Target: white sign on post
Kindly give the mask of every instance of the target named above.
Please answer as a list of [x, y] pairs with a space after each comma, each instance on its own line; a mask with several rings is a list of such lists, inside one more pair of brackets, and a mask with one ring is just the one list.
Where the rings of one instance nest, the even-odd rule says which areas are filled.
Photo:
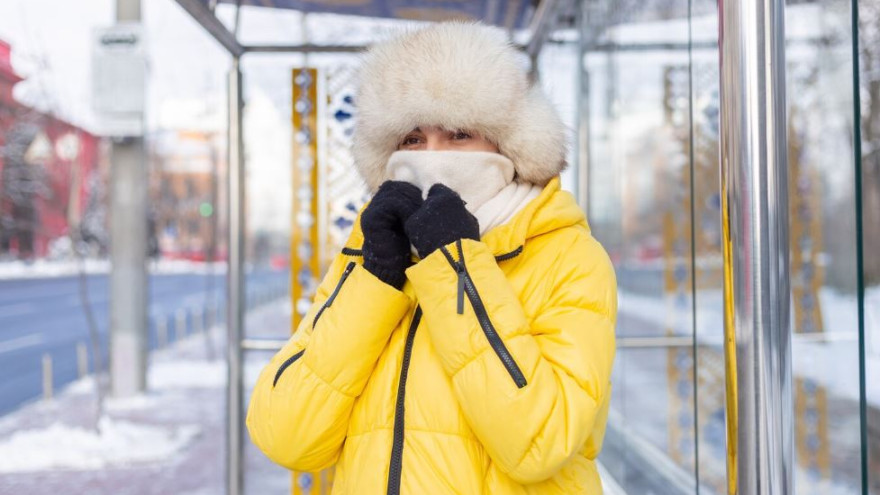
[[143, 28], [139, 23], [121, 23], [111, 27], [95, 29], [93, 38], [92, 89], [93, 106], [99, 118], [101, 134], [117, 137], [136, 136], [143, 136], [144, 128], [143, 118], [145, 101], [146, 67], [146, 49]]

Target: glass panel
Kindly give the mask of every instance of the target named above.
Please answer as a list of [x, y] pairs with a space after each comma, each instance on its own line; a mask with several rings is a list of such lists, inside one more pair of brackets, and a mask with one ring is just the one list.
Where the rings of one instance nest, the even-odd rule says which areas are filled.
[[[292, 309], [289, 292], [292, 221], [293, 172], [291, 153], [293, 145], [291, 86], [291, 65], [301, 63], [301, 57], [294, 55], [257, 55], [242, 59], [244, 102], [242, 115], [246, 178], [245, 195], [245, 237], [247, 302], [244, 335], [246, 339], [284, 341], [290, 336]], [[245, 430], [242, 463], [245, 493], [288, 493], [291, 486], [291, 473], [268, 459], [250, 440], [249, 434]], [[246, 413], [253, 387], [259, 374], [276, 351], [244, 351], [243, 409]]]
[[[724, 412], [723, 309], [718, 148], [718, 19], [716, 2], [698, 0], [678, 13], [674, 5], [660, 12], [652, 7], [601, 3], [584, 8], [594, 36], [583, 68], [589, 78], [590, 126], [590, 220], [595, 234], [608, 249], [617, 268], [620, 293], [618, 333], [622, 346], [618, 354], [611, 424], [602, 461], [624, 489], [643, 492], [651, 477], [644, 474], [645, 456], [633, 452], [655, 450], [650, 465], [673, 467], [699, 479], [702, 493], [726, 492], [726, 437]], [[798, 493], [860, 493], [861, 454], [858, 380], [857, 267], [855, 260], [855, 184], [853, 157], [852, 35], [849, 29], [850, 6], [846, 0], [792, 3], [787, 10], [791, 250], [795, 436], [795, 480]], [[866, 162], [876, 154], [872, 105], [876, 80], [874, 44], [862, 33], [862, 69], [863, 149]], [[872, 344], [877, 339], [872, 304], [878, 281], [869, 253], [865, 263], [868, 377], [877, 364]], [[627, 337], [696, 335], [696, 360], [689, 346], [664, 350], [627, 348]], [[878, 394], [869, 381], [868, 402], [870, 463], [875, 466], [880, 449], [875, 421]], [[877, 203], [875, 167], [864, 166], [864, 205]], [[865, 207], [866, 246], [876, 245], [867, 224], [876, 225], [879, 207]], [[862, 14], [863, 25], [878, 17]], [[625, 433], [614, 425], [626, 424]]]
[[693, 211], [694, 223], [696, 326], [698, 338], [697, 355], [699, 480], [704, 492], [727, 493], [727, 450], [725, 414], [725, 376], [723, 346], [723, 261], [722, 256], [719, 145], [719, 89], [718, 20], [716, 1], [695, 1], [692, 23], [693, 38], [691, 43], [693, 84], [692, 104], [693, 112], [692, 140], [693, 144], [694, 194]]
[[[249, 234], [254, 239], [264, 238], [263, 247], [255, 242], [249, 254], [253, 273], [248, 283], [284, 284], [283, 299], [251, 307], [246, 324], [246, 338], [285, 340], [311, 302], [313, 291], [327, 266], [343, 247], [358, 212], [367, 199], [362, 181], [352, 169], [350, 144], [356, 108], [354, 100], [355, 60], [352, 55], [318, 55], [255, 55], [245, 59], [245, 141], [248, 175], [248, 204]], [[290, 491], [292, 473], [267, 459], [245, 436], [245, 488], [247, 493], [275, 493], [281, 486]], [[275, 352], [245, 351], [246, 371], [244, 383], [247, 400], [259, 373]], [[318, 490], [322, 479], [330, 480], [332, 469], [319, 473], [296, 473], [296, 484]], [[296, 284], [293, 291], [287, 291], [290, 278]]]
[[694, 493], [696, 476], [696, 450], [692, 287], [690, 125], [689, 97], [688, 2], [667, 2], [662, 9], [653, 4], [603, 2], [585, 9], [592, 34], [584, 67], [590, 90], [590, 171], [589, 209], [592, 231], [608, 250], [617, 269], [619, 292], [618, 338], [619, 348], [613, 379], [615, 387], [605, 449], [600, 459], [614, 479], [629, 493]]
[[852, 56], [851, 10], [849, 0], [830, 0], [812, 4], [794, 3], [787, 6], [786, 29], [787, 89], [789, 112], [789, 186], [792, 300], [795, 491], [802, 494], [859, 493], [861, 489], [861, 458], [859, 392], [859, 354], [856, 289], [857, 285], [855, 206], [854, 198]]
[[[539, 75], [542, 88], [555, 107], [565, 125], [572, 130], [577, 128], [578, 95], [577, 86], [578, 47], [576, 43], [566, 40], [566, 42], [544, 44], [538, 59]], [[568, 151], [567, 160], [570, 165], [561, 172], [561, 188], [571, 192], [577, 197], [577, 155], [575, 147], [571, 146]], [[574, 138], [573, 132], [570, 138]]]

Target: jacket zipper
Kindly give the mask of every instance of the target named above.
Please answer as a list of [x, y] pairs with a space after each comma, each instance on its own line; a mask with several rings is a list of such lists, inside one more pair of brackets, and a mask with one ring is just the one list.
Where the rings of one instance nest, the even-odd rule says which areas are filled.
[[[318, 320], [324, 310], [331, 306], [342, 286], [354, 268], [356, 264], [355, 262], [349, 262], [342, 274], [338, 283], [328, 299], [324, 303], [316, 315], [313, 321], [312, 328], [314, 330]], [[275, 386], [283, 373], [286, 369], [300, 358], [301, 358], [305, 351], [304, 348], [283, 362], [276, 373], [273, 382], [273, 387]]]
[[363, 256], [363, 251], [360, 249], [353, 248], [347, 247], [343, 247], [342, 251], [341, 251], [343, 255], [357, 257]]
[[510, 252], [495, 256], [496, 263], [497, 262], [507, 261], [514, 258], [518, 256], [522, 253], [523, 249], [523, 245], [520, 245], [514, 250]]
[[283, 362], [277, 371], [273, 381], [273, 389], [283, 373], [286, 369], [300, 358], [304, 354], [305, 350], [304, 348]]
[[499, 358], [518, 388], [524, 388], [528, 382], [494, 327], [486, 309], [466, 268], [464, 258], [461, 240], [457, 240], [456, 245], [460, 259], [456, 262], [444, 245], [441, 250], [458, 275], [458, 314], [463, 314], [463, 294], [467, 295], [482, 329], [493, 350]]
[[404, 404], [406, 388], [406, 384], [415, 334], [421, 319], [422, 313], [421, 307], [417, 307], [407, 334], [400, 374], [397, 397], [393, 430], [393, 440], [387, 487], [387, 495], [399, 495], [402, 475], [402, 462], [404, 435], [404, 419], [405, 415]]
[[331, 306], [339, 292], [342, 286], [356, 265], [354, 261], [348, 263], [339, 280], [334, 290], [315, 316], [312, 326], [313, 331], [318, 321], [318, 320], [325, 310]]

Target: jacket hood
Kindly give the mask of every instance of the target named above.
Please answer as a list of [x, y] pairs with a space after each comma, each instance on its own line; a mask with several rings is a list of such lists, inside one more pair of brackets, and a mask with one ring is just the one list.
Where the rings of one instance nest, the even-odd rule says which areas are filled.
[[[561, 190], [559, 176], [551, 179], [545, 186], [539, 196], [531, 201], [508, 222], [489, 231], [481, 239], [495, 256], [503, 256], [512, 254], [522, 247], [527, 240], [559, 229], [576, 226], [589, 230], [585, 216], [572, 195], [567, 191]], [[359, 251], [363, 244], [363, 234], [360, 227], [360, 214], [359, 214], [345, 247], [348, 251]]]
[[447, 22], [433, 25], [375, 45], [366, 54], [360, 70], [360, 84], [356, 99], [358, 112], [353, 143], [353, 154], [356, 167], [372, 192], [387, 178], [386, 163], [404, 136], [415, 127], [429, 125], [477, 132], [497, 146], [500, 152], [513, 161], [519, 181], [544, 185], [565, 167], [566, 129], [552, 105], [537, 86], [530, 83], [524, 68], [524, 58], [509, 41], [504, 31], [478, 23]]

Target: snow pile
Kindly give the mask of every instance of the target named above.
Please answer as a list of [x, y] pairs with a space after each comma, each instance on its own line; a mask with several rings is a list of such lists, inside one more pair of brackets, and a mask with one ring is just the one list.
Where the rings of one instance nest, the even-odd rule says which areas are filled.
[[[7, 279], [30, 279], [77, 276], [80, 271], [80, 264], [74, 259], [38, 259], [33, 261], [0, 261], [0, 280]], [[161, 259], [156, 261], [151, 261], [148, 266], [149, 273], [156, 275], [177, 274], [210, 274], [221, 275], [227, 271], [227, 264], [223, 262], [210, 263], [186, 260]], [[110, 272], [111, 265], [109, 260], [93, 259], [86, 259], [83, 263], [83, 271], [89, 275], [106, 274]]]
[[199, 434], [199, 427], [192, 425], [170, 428], [138, 424], [130, 422], [113, 420], [105, 417], [100, 422], [100, 434], [94, 431], [62, 424], [57, 422], [45, 428], [19, 431], [0, 442], [0, 473], [26, 472], [63, 469], [76, 470], [90, 470], [144, 463], [167, 461]]
[[175, 389], [216, 388], [225, 387], [227, 378], [225, 361], [218, 360], [214, 361], [201, 360], [179, 361], [161, 361], [151, 364], [148, 375], [148, 388], [153, 391], [158, 391]]
[[130, 397], [120, 398], [110, 397], [106, 398], [104, 404], [105, 410], [111, 413], [120, 413], [128, 411], [141, 411], [151, 409], [158, 409], [162, 407], [162, 403], [161, 398], [154, 395], [147, 395], [141, 394]]
[[[80, 268], [76, 260], [57, 260], [39, 259], [31, 262], [17, 261], [8, 261], [0, 262], [0, 279], [27, 279], [71, 276], [79, 273]], [[88, 274], [104, 274], [110, 271], [110, 260], [100, 260], [86, 259], [84, 263], [84, 271]]]
[[[227, 369], [225, 361], [218, 359], [213, 361], [205, 360], [155, 360], [148, 366], [147, 389], [149, 393], [158, 393], [177, 390], [221, 388], [226, 386], [227, 376]], [[157, 397], [147, 395], [123, 399], [109, 398], [106, 405], [109, 409], [121, 410], [141, 409], [156, 406], [159, 400]], [[93, 394], [95, 387], [92, 375], [73, 382], [65, 388], [65, 394], [74, 395]]]
[[150, 262], [149, 267], [150, 274], [206, 274], [210, 273], [219, 274], [226, 273], [228, 265], [224, 262], [204, 262], [181, 259], [167, 259], [163, 258], [158, 260]]

